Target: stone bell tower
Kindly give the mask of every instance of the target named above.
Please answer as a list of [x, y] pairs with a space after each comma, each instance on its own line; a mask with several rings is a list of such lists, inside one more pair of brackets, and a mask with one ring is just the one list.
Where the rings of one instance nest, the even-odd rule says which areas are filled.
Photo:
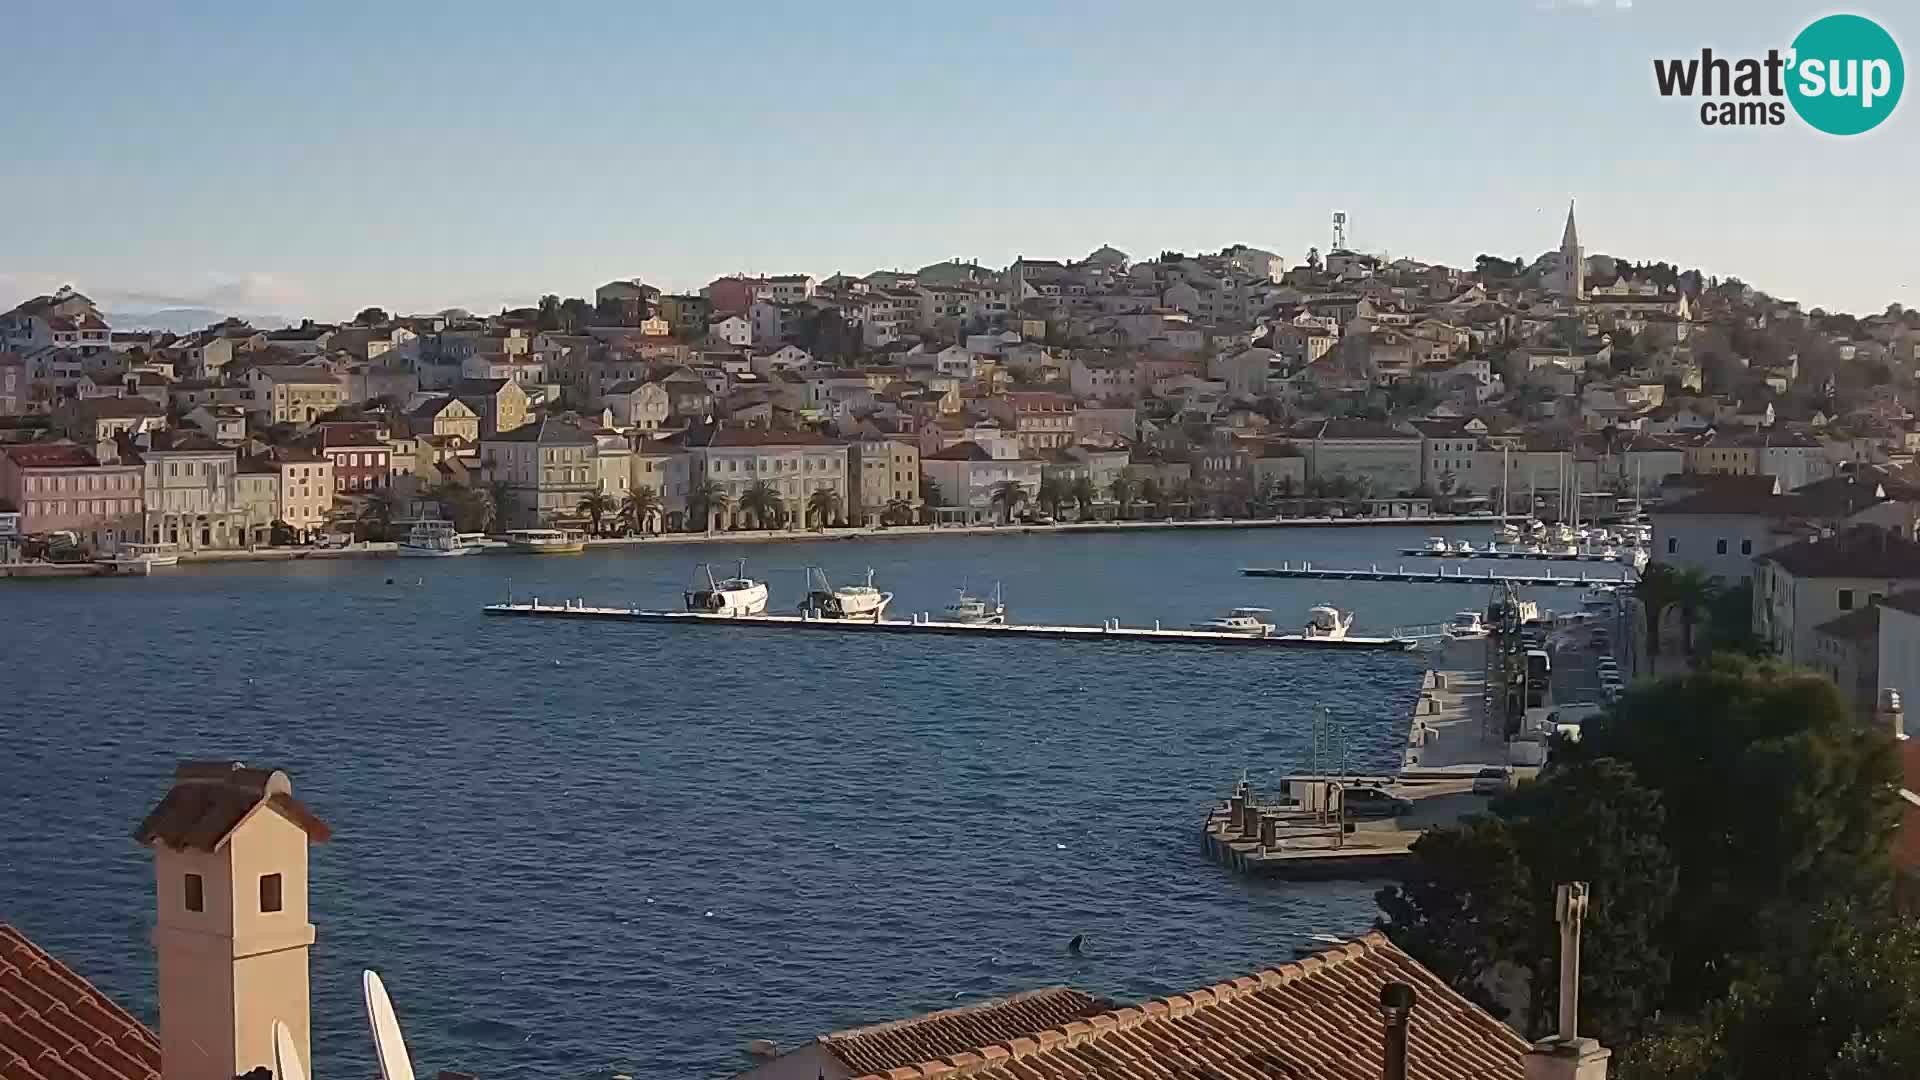
[[154, 852], [157, 916], [153, 937], [158, 969], [163, 1080], [229, 1080], [258, 1066], [273, 1067], [273, 1021], [285, 1021], [311, 1076], [308, 954], [316, 933], [308, 918], [308, 851], [310, 842], [329, 840], [330, 829], [291, 796], [291, 782], [284, 772], [224, 762], [192, 762], [179, 765], [172, 788], [141, 824], [134, 837]]

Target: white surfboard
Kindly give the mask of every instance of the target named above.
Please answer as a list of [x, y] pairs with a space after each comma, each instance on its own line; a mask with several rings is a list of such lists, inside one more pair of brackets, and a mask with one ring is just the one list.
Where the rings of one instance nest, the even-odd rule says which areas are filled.
[[276, 1080], [306, 1080], [306, 1072], [290, 1030], [284, 1021], [276, 1020], [272, 1024], [274, 1055], [274, 1069]]
[[363, 975], [363, 989], [371, 1031], [384, 1080], [415, 1080], [415, 1076], [390, 999], [379, 976], [373, 970], [364, 970]]

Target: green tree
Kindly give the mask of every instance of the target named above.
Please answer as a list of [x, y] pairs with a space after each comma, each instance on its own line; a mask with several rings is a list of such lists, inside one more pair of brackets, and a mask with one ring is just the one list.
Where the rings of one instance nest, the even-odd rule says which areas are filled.
[[1188, 520], [1198, 516], [1204, 494], [1201, 489], [1191, 478], [1180, 481], [1173, 489], [1172, 500], [1183, 507], [1184, 515]]
[[882, 521], [888, 524], [898, 525], [911, 524], [914, 514], [914, 505], [911, 500], [901, 497], [896, 497], [888, 501], [882, 513]]
[[385, 492], [375, 491], [365, 496], [361, 506], [358, 518], [363, 527], [365, 538], [369, 540], [385, 540], [391, 525], [394, 507], [391, 497]]
[[1138, 494], [1140, 499], [1151, 506], [1155, 516], [1166, 516], [1171, 496], [1163, 484], [1155, 477], [1150, 476], [1140, 482]]
[[1690, 658], [1694, 652], [1694, 629], [1699, 615], [1711, 605], [1719, 590], [1718, 579], [1708, 576], [1698, 569], [1682, 566], [1674, 572], [1670, 581], [1673, 602], [1680, 610], [1683, 630], [1683, 650]]
[[1114, 478], [1109, 485], [1109, 493], [1117, 505], [1120, 518], [1125, 519], [1129, 517], [1136, 498], [1140, 493], [1141, 487], [1133, 478], [1122, 473]]
[[1076, 478], [1070, 488], [1069, 495], [1076, 508], [1076, 517], [1081, 520], [1087, 520], [1092, 516], [1097, 498], [1097, 490], [1089, 475], [1083, 474]]
[[354, 323], [363, 326], [374, 326], [384, 324], [390, 321], [390, 317], [384, 309], [376, 306], [371, 306], [360, 311], [354, 318]]
[[725, 514], [732, 504], [732, 498], [721, 483], [709, 479], [696, 484], [689, 493], [689, 508], [694, 512], [704, 531], [711, 533], [715, 514]]
[[505, 480], [494, 479], [477, 491], [476, 505], [479, 522], [478, 531], [489, 532], [505, 525], [509, 518], [513, 503], [512, 488]]
[[841, 496], [831, 489], [819, 489], [809, 495], [805, 509], [808, 518], [823, 530], [841, 518], [842, 506]]
[[553, 331], [561, 329], [561, 300], [557, 295], [547, 294], [540, 298], [537, 310], [538, 328], [543, 331]]
[[620, 509], [621, 515], [636, 533], [652, 532], [665, 507], [657, 491], [652, 486], [642, 485], [631, 490], [622, 501]]
[[1659, 656], [1661, 621], [1665, 611], [1673, 604], [1676, 593], [1674, 567], [1660, 562], [1651, 562], [1643, 569], [1634, 587], [1634, 594], [1644, 619], [1649, 657]]
[[1004, 523], [1010, 523], [1013, 516], [1028, 499], [1028, 494], [1023, 486], [1017, 481], [1008, 480], [996, 484], [992, 491], [990, 498], [991, 505], [999, 508]]
[[1729, 652], [1761, 658], [1771, 653], [1768, 644], [1754, 633], [1752, 625], [1753, 593], [1751, 580], [1731, 588], [1723, 588], [1716, 591], [1707, 607], [1707, 649], [1709, 653]]
[[589, 518], [591, 533], [596, 536], [602, 535], [603, 520], [617, 514], [621, 504], [608, 493], [597, 491], [588, 494], [579, 503], [577, 509]]
[[1057, 476], [1049, 476], [1042, 479], [1037, 492], [1037, 500], [1049, 515], [1057, 519], [1060, 515], [1062, 505], [1071, 498], [1071, 486]]
[[778, 527], [785, 513], [784, 503], [776, 488], [769, 481], [759, 480], [750, 485], [740, 498], [739, 509], [752, 517], [757, 528], [768, 529]]

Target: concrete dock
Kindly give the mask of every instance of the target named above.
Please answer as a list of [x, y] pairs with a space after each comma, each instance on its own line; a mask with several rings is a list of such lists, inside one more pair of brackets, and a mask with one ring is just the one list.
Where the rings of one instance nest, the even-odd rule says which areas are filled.
[[1580, 572], [1576, 575], [1554, 573], [1550, 570], [1543, 573], [1499, 573], [1490, 568], [1480, 573], [1472, 573], [1461, 567], [1450, 573], [1443, 567], [1436, 571], [1408, 571], [1402, 566], [1384, 569], [1375, 564], [1367, 568], [1329, 568], [1303, 562], [1297, 566], [1285, 562], [1279, 567], [1248, 567], [1241, 570], [1242, 576], [1303, 579], [1473, 585], [1486, 586], [1509, 583], [1525, 587], [1558, 587], [1581, 588], [1599, 584], [1632, 585], [1637, 580], [1632, 574], [1624, 572], [1613, 574]]
[[701, 613], [590, 606], [579, 600], [559, 604], [541, 603], [537, 598], [530, 602], [487, 605], [482, 612], [490, 616], [650, 623], [688, 626], [833, 631], [856, 633], [923, 634], [1016, 639], [1040, 639], [1111, 642], [1120, 641], [1183, 645], [1369, 651], [1408, 651], [1418, 643], [1412, 637], [1309, 637], [1299, 634], [1250, 635], [1209, 631], [1122, 626], [1117, 619], [1095, 626], [954, 623], [916, 616], [909, 620], [861, 621], [817, 618], [799, 615], [726, 616]]

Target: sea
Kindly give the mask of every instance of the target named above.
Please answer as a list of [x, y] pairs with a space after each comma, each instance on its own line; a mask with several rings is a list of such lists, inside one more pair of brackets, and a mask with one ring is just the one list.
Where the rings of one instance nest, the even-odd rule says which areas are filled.
[[[959, 590], [1002, 591], [1015, 622], [1188, 625], [1241, 605], [1269, 606], [1285, 627], [1322, 601], [1357, 611], [1355, 634], [1439, 620], [1486, 603], [1486, 587], [1247, 579], [1238, 568], [1307, 559], [1327, 565], [1432, 565], [1397, 553], [1423, 543], [1431, 528], [1346, 527], [1073, 535], [1048, 533], [600, 548], [578, 556], [339, 560], [177, 567], [144, 579], [0, 583], [0, 915], [149, 1022], [156, 1022], [151, 858], [131, 835], [182, 759], [228, 759], [280, 767], [334, 836], [312, 852], [313, 1067], [317, 1078], [378, 1075], [358, 993], [362, 968], [381, 972], [417, 1067], [507, 1078], [732, 1075], [756, 1038], [790, 1048], [818, 1034], [1063, 982], [1120, 1000], [1163, 996], [1288, 960], [1315, 935], [1366, 931], [1380, 882], [1276, 883], [1241, 879], [1202, 858], [1198, 832], [1206, 811], [1243, 774], [1259, 786], [1306, 764], [1315, 710], [1326, 708], [1355, 770], [1397, 765], [1422, 668], [1416, 655], [815, 633], [483, 618], [482, 605], [510, 598], [676, 607], [703, 559], [725, 574], [740, 557], [790, 610], [815, 564], [837, 585], [866, 579], [895, 594], [891, 615], [938, 610]], [[1485, 527], [1441, 533], [1484, 542]]]

